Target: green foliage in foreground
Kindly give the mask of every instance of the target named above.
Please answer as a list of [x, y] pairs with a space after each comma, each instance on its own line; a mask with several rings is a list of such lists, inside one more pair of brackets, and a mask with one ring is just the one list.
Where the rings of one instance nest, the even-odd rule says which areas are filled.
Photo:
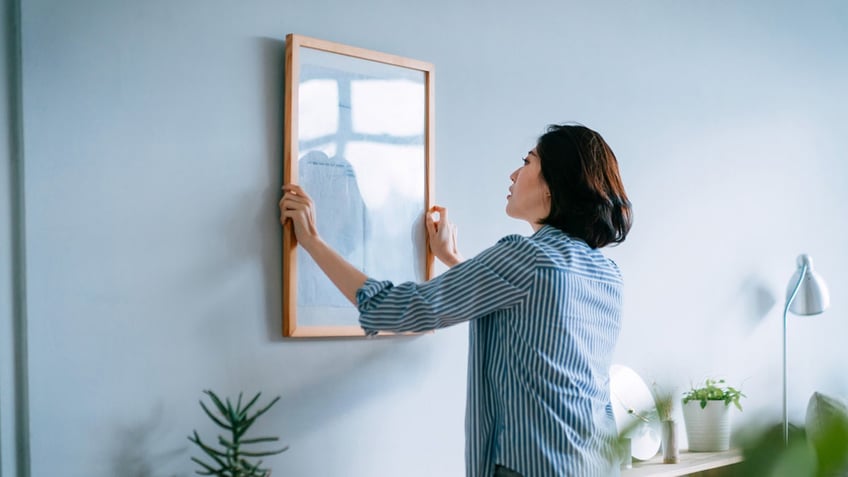
[[848, 475], [848, 420], [836, 419], [830, 422], [815, 435], [811, 435], [796, 427], [790, 427], [789, 440], [788, 445], [784, 444], [782, 424], [775, 425], [764, 431], [757, 431], [747, 436], [742, 436], [743, 462], [732, 467], [731, 477], [765, 476], [770, 477], [832, 477]]
[[260, 392], [243, 406], [241, 392], [234, 407], [229, 397], [223, 401], [212, 391], [205, 389], [204, 393], [208, 395], [219, 415], [210, 411], [204, 403], [199, 401], [203, 410], [215, 424], [229, 432], [229, 438], [218, 435], [218, 443], [221, 447], [217, 449], [203, 442], [196, 431], [187, 438], [201, 449], [212, 462], [206, 462], [194, 457], [190, 458], [203, 468], [195, 473], [202, 475], [209, 475], [221, 477], [266, 477], [270, 470], [261, 467], [262, 461], [252, 462], [248, 460], [278, 454], [287, 450], [288, 446], [280, 449], [268, 451], [248, 451], [242, 447], [262, 443], [278, 441], [278, 437], [245, 438], [245, 434], [256, 419], [270, 409], [280, 398], [279, 395], [268, 404], [251, 415], [247, 414], [261, 396]]

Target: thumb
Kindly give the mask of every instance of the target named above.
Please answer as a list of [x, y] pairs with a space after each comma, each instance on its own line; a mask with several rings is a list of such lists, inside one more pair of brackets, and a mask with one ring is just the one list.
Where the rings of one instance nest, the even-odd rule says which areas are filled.
[[438, 207], [435, 209], [439, 212], [440, 218], [440, 223], [448, 223], [448, 212], [447, 208], [442, 207]]
[[436, 229], [434, 221], [432, 216], [432, 212], [427, 212], [425, 215], [425, 220], [426, 228], [428, 232], [428, 235], [432, 236], [436, 233]]

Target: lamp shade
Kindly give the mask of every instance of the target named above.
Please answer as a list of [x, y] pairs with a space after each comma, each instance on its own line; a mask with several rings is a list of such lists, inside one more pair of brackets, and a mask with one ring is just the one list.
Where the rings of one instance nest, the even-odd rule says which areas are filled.
[[813, 263], [811, 257], [805, 254], [801, 254], [797, 260], [797, 268], [789, 282], [787, 289], [787, 300], [789, 300], [794, 289], [798, 285], [798, 292], [791, 304], [790, 310], [793, 314], [800, 315], [813, 315], [821, 313], [829, 307], [830, 301], [829, 293], [826, 285], [824, 281], [813, 269]]

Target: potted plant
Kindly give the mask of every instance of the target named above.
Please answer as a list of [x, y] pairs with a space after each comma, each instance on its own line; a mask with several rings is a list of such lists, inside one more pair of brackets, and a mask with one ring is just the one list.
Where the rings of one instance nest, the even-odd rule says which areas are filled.
[[741, 411], [742, 407], [740, 401], [745, 395], [739, 390], [726, 384], [725, 380], [707, 378], [703, 384], [696, 387], [692, 385], [690, 390], [685, 392], [682, 400], [684, 418], [690, 451], [723, 451], [729, 449], [730, 426], [730, 405], [732, 404]]
[[261, 467], [262, 461], [251, 462], [256, 458], [278, 454], [288, 449], [288, 446], [277, 450], [265, 451], [247, 450], [242, 447], [255, 444], [278, 441], [278, 437], [246, 438], [245, 434], [258, 418], [279, 400], [279, 396], [273, 399], [269, 404], [252, 414], [248, 414], [262, 393], [257, 394], [250, 401], [243, 405], [241, 392], [234, 407], [229, 397], [222, 401], [213, 391], [205, 390], [218, 413], [217, 415], [210, 411], [204, 403], [200, 401], [201, 408], [215, 424], [229, 432], [229, 436], [219, 435], [217, 441], [221, 448], [215, 448], [202, 442], [196, 430], [187, 438], [199, 447], [212, 462], [205, 462], [195, 457], [190, 458], [203, 468], [195, 473], [202, 475], [213, 475], [223, 477], [270, 477], [270, 470]]

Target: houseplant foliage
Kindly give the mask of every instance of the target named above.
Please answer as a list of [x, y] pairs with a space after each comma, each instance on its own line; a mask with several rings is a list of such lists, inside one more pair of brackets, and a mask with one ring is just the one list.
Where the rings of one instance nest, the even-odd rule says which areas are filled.
[[737, 409], [742, 410], [740, 399], [746, 396], [739, 390], [731, 386], [727, 386], [724, 379], [718, 380], [707, 378], [702, 386], [696, 387], [693, 385], [690, 390], [684, 393], [683, 404], [693, 401], [698, 401], [702, 409], [706, 408], [708, 401], [724, 401], [726, 406], [732, 403]]
[[699, 387], [693, 386], [683, 394], [683, 412], [690, 451], [723, 451], [729, 449], [729, 440], [731, 428], [730, 416], [731, 402], [737, 409], [742, 410], [740, 399], [746, 396], [737, 389], [726, 384], [724, 380], [707, 379]]
[[279, 441], [278, 437], [245, 438], [246, 433], [259, 417], [270, 409], [281, 398], [278, 396], [265, 406], [250, 415], [250, 411], [262, 393], [258, 393], [243, 406], [243, 396], [241, 392], [234, 407], [229, 397], [222, 401], [215, 393], [209, 390], [204, 390], [214, 405], [217, 415], [211, 411], [201, 399], [200, 404], [203, 410], [216, 425], [229, 432], [229, 436], [218, 435], [219, 449], [203, 442], [195, 429], [188, 439], [199, 447], [211, 461], [205, 462], [195, 457], [190, 458], [203, 468], [195, 472], [200, 475], [211, 475], [221, 477], [267, 477], [270, 473], [269, 469], [261, 467], [262, 461], [251, 462], [259, 458], [281, 453], [288, 449], [288, 446], [280, 449], [267, 451], [247, 450], [243, 447], [263, 443]]

